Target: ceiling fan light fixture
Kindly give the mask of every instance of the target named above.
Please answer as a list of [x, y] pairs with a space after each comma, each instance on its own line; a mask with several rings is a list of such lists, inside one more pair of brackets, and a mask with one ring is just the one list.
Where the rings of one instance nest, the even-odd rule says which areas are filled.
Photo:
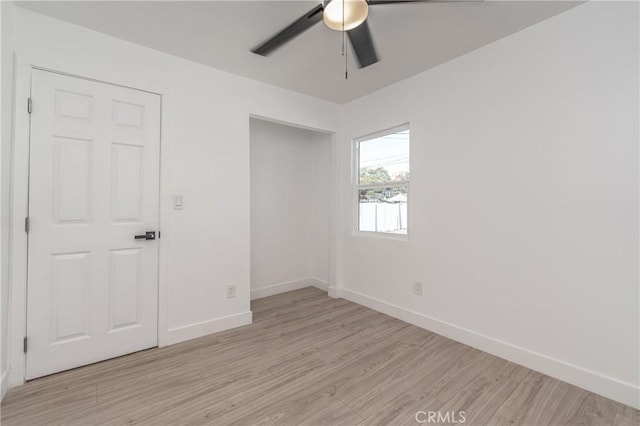
[[366, 19], [368, 15], [368, 4], [366, 0], [330, 0], [324, 5], [323, 17], [324, 23], [331, 29], [338, 31], [349, 31], [361, 25]]

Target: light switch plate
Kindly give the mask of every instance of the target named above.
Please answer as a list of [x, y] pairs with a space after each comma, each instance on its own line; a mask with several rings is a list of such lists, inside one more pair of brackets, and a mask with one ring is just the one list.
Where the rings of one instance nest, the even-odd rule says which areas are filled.
[[175, 210], [182, 210], [183, 208], [183, 196], [181, 195], [174, 195], [173, 205]]

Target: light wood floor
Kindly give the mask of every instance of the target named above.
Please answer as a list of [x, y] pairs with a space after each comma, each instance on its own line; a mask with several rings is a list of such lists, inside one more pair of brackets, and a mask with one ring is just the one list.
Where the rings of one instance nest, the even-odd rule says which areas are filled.
[[640, 425], [640, 413], [636, 410], [347, 301], [330, 298], [320, 290], [308, 288], [255, 301], [252, 305], [255, 320], [252, 325], [160, 349], [153, 349], [35, 380], [9, 391], [2, 405], [2, 426], [50, 424], [142, 424], [146, 425], [195, 424], [235, 425], [272, 424], [310, 425], [415, 424], [416, 411], [456, 412], [465, 411], [466, 425], [553, 425], [557, 424]]

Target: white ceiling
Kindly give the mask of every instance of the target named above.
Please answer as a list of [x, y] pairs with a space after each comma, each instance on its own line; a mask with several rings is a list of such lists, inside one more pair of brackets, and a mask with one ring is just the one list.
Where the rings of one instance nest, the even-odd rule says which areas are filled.
[[264, 1], [106, 1], [72, 1], [68, 2], [46, 1], [17, 2], [20, 6], [139, 44], [243, 76], [338, 103], [345, 103], [416, 74], [557, 14], [580, 3], [573, 1], [499, 1], [423, 3], [370, 6], [369, 23], [381, 61], [365, 69], [358, 70], [349, 51], [349, 80], [344, 79], [344, 59], [341, 55], [341, 33], [329, 29], [320, 23], [265, 58], [253, 54], [248, 51], [314, 7], [318, 1]]

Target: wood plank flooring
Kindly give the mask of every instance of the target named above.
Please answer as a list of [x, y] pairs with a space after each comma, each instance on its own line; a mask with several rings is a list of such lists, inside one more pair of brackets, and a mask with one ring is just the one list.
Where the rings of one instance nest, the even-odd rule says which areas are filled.
[[640, 425], [640, 412], [631, 408], [342, 299], [332, 299], [319, 289], [308, 288], [253, 301], [254, 324], [164, 348], [148, 350], [35, 380], [9, 391], [2, 405], [0, 417], [3, 426], [56, 424], [107, 425], [137, 424], [154, 426], [180, 424], [245, 425], [416, 425], [416, 411], [440, 411], [442, 416], [464, 414], [467, 425]]

